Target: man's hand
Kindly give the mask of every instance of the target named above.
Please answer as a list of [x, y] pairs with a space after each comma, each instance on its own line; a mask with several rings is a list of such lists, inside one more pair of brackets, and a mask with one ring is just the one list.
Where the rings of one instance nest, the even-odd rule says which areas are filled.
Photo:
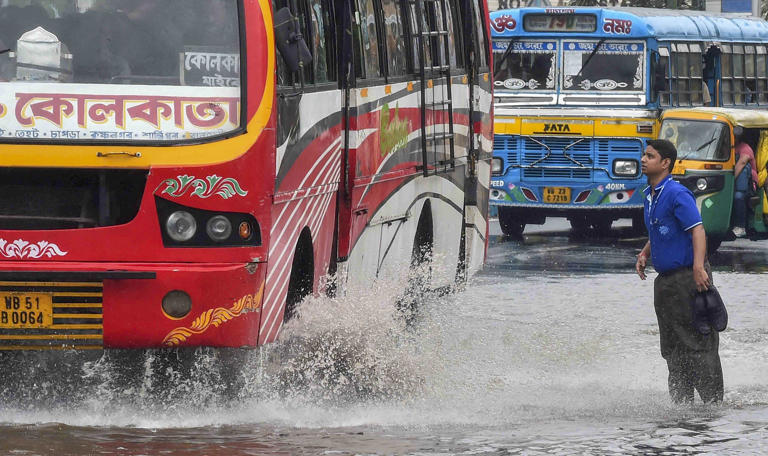
[[641, 253], [637, 257], [636, 267], [636, 271], [641, 280], [646, 280], [645, 267], [646, 269], [647, 258], [645, 254]]
[[710, 283], [709, 276], [707, 272], [703, 266], [693, 266], [693, 276], [696, 283], [697, 289], [700, 292], [704, 291], [709, 289]]

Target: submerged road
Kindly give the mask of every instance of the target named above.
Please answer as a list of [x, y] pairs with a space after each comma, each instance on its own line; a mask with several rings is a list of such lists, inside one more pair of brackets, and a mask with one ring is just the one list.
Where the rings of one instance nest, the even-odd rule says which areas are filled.
[[[730, 310], [729, 328], [721, 334], [721, 353], [726, 385], [725, 402], [719, 406], [674, 406], [666, 393], [666, 367], [658, 352], [658, 333], [652, 306], [652, 280], [640, 281], [634, 273], [634, 256], [645, 241], [631, 234], [628, 223], [618, 222], [610, 235], [596, 240], [573, 236], [564, 220], [554, 220], [543, 226], [528, 227], [523, 240], [513, 241], [500, 236], [495, 223], [489, 243], [487, 267], [464, 291], [423, 300], [418, 318], [406, 324], [393, 307], [400, 284], [383, 281], [339, 299], [314, 298], [302, 306], [302, 318], [287, 326], [280, 342], [256, 353], [244, 368], [248, 380], [243, 395], [231, 401], [217, 395], [216, 357], [202, 352], [190, 378], [161, 387], [148, 380], [129, 388], [116, 384], [110, 358], [87, 362], [81, 369], [74, 358], [58, 364], [45, 356], [21, 359], [27, 381], [21, 390], [0, 390], [0, 455], [339, 455], [356, 454], [451, 455], [628, 454], [649, 455], [716, 454], [768, 454], [768, 304], [768, 241], [724, 243], [711, 259], [715, 280]], [[144, 363], [150, 372], [155, 364], [150, 353]]]

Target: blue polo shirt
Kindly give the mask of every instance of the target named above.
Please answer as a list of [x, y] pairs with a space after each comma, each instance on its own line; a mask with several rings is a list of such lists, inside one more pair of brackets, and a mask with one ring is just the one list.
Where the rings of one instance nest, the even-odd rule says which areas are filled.
[[693, 193], [668, 175], [664, 180], [655, 187], [655, 195], [651, 194], [650, 186], [645, 189], [644, 212], [646, 226], [648, 230], [651, 247], [651, 257], [655, 270], [662, 273], [693, 265], [693, 251], [692, 236], [690, 230], [702, 222]]

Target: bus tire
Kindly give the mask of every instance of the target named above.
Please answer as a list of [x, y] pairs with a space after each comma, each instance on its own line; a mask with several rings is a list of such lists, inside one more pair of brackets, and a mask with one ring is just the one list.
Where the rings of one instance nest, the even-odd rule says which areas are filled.
[[428, 292], [431, 281], [431, 265], [433, 253], [434, 241], [433, 220], [431, 208], [431, 203], [427, 200], [422, 209], [417, 226], [412, 249], [411, 259], [406, 288], [403, 296], [397, 302], [396, 306], [408, 323], [412, 323], [418, 309], [418, 304], [422, 297]]
[[572, 232], [575, 234], [582, 235], [589, 231], [590, 225], [588, 222], [587, 217], [582, 215], [572, 216], [567, 218], [571, 226]]
[[314, 259], [311, 235], [308, 228], [304, 228], [298, 240], [293, 259], [286, 300], [284, 314], [284, 324], [295, 317], [299, 305], [305, 297], [312, 293], [314, 281]]
[[516, 239], [521, 239], [526, 223], [516, 218], [511, 208], [503, 207], [499, 207], [498, 212], [499, 223], [502, 232], [505, 236]]

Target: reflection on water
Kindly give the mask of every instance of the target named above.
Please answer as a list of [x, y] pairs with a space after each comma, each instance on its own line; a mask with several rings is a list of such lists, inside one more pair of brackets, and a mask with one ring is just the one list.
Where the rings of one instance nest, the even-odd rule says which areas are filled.
[[[256, 352], [244, 362], [245, 389], [233, 399], [222, 390], [217, 352], [200, 351], [180, 373], [156, 353], [146, 353], [133, 363], [133, 374], [123, 372], [126, 362], [113, 357], [82, 359], [71, 353], [55, 359], [38, 354], [17, 359], [16, 367], [6, 372], [14, 380], [0, 392], [0, 453], [47, 454], [454, 454], [763, 454], [768, 453], [768, 328], [765, 323], [768, 300], [763, 299], [766, 275], [728, 272], [724, 262], [714, 278], [729, 308], [730, 326], [721, 336], [721, 353], [727, 392], [723, 406], [672, 406], [666, 394], [666, 367], [658, 352], [658, 338], [652, 306], [652, 281], [640, 281], [631, 273], [635, 244], [572, 244], [567, 241], [510, 246], [492, 243], [489, 269], [461, 293], [422, 299], [419, 316], [408, 324], [395, 309], [397, 283], [379, 283], [337, 299], [315, 298], [303, 305], [300, 318], [287, 326], [279, 343]], [[520, 273], [515, 264], [559, 265], [559, 274]], [[726, 248], [724, 258], [739, 258], [738, 254]], [[121, 382], [120, 375], [134, 379]]]

